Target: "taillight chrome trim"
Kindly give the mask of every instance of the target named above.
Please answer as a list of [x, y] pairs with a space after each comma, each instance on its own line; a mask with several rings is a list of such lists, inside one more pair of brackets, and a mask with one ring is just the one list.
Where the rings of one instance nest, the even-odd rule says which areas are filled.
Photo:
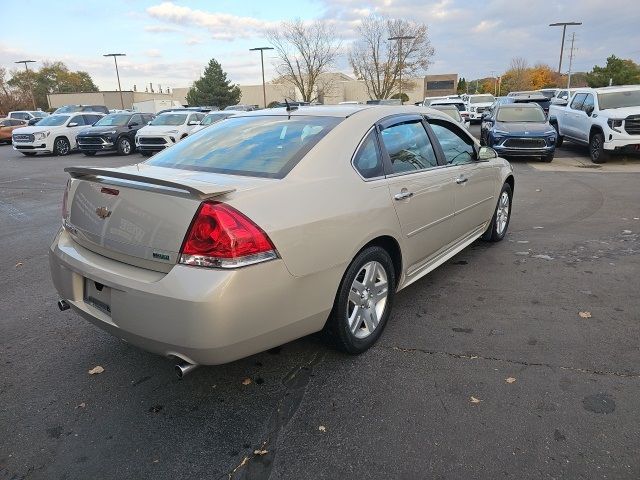
[[256, 264], [277, 259], [278, 255], [276, 250], [271, 250], [260, 253], [241, 257], [229, 258], [210, 257], [201, 255], [193, 255], [181, 254], [178, 263], [183, 265], [208, 268], [221, 269], [234, 269]]

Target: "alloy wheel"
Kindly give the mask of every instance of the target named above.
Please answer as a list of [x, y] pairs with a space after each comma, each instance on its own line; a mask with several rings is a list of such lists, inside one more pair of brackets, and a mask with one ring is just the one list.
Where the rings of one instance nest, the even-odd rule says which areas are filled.
[[130, 142], [126, 139], [122, 139], [121, 142], [121, 150], [123, 154], [127, 155], [131, 153], [131, 146]]
[[388, 293], [388, 281], [386, 272], [382, 264], [376, 261], [370, 261], [362, 266], [355, 278], [350, 288], [347, 310], [348, 325], [350, 333], [358, 339], [362, 339], [371, 335], [378, 326], [386, 308]]
[[500, 197], [496, 214], [496, 231], [498, 235], [502, 235], [506, 228], [509, 217], [510, 199], [508, 193], [505, 191], [503, 191]]
[[56, 144], [57, 150], [60, 155], [66, 155], [69, 151], [69, 147], [70, 149], [68, 142], [63, 139], [57, 139]]

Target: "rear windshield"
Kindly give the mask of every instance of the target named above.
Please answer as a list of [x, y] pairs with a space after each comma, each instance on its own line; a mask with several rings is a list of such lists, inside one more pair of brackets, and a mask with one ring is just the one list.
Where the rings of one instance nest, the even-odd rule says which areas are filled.
[[473, 96], [469, 97], [469, 101], [471, 104], [480, 103], [491, 103], [495, 101], [495, 98], [491, 95], [480, 95], [476, 96]]
[[160, 115], [150, 122], [149, 125], [160, 126], [178, 126], [184, 124], [187, 118], [187, 114], [165, 113]]
[[433, 108], [440, 111], [441, 111], [457, 121], [461, 121], [461, 117], [459, 111], [456, 107], [455, 105], [435, 105], [431, 107]]
[[69, 119], [69, 115], [57, 115], [55, 114], [44, 118], [38, 122], [38, 126], [61, 126]]
[[629, 91], [607, 93], [598, 93], [598, 103], [601, 110], [616, 108], [632, 107], [636, 107], [640, 106], [640, 90], [631, 90]]
[[500, 122], [545, 122], [546, 118], [542, 109], [533, 107], [501, 107], [497, 113], [496, 120]]
[[228, 174], [274, 178], [283, 178], [313, 146], [341, 121], [341, 118], [327, 117], [298, 116], [289, 118], [282, 116], [258, 116], [254, 117], [231, 117], [222, 122], [216, 123], [196, 135], [189, 137], [172, 147], [157, 154], [146, 163], [156, 166]]

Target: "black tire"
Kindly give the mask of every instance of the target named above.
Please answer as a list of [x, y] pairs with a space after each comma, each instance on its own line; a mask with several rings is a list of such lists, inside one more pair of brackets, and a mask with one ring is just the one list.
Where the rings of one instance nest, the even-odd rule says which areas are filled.
[[38, 153], [34, 152], [29, 152], [21, 151], [23, 152], [19, 152], [21, 153], [26, 156], [27, 156], [31, 157], [36, 155]]
[[[333, 308], [325, 326], [324, 332], [329, 341], [338, 349], [349, 354], [360, 354], [370, 348], [378, 339], [386, 326], [392, 307], [396, 286], [396, 274], [392, 260], [386, 250], [378, 246], [371, 246], [361, 251], [351, 263], [344, 275], [336, 295]], [[349, 326], [349, 312], [353, 313], [354, 308], [361, 309], [361, 307], [353, 305], [349, 298], [352, 293], [352, 286], [357, 278], [361, 278], [363, 269], [369, 262], [375, 262], [382, 267], [387, 278], [387, 297], [377, 325], [370, 332], [366, 327], [366, 320], [358, 320], [357, 332], [353, 333]], [[367, 293], [367, 297], [360, 297], [364, 303], [370, 301]], [[355, 335], [367, 335], [360, 338]]]
[[69, 140], [65, 137], [59, 137], [55, 139], [53, 152], [55, 155], [64, 156], [69, 154], [71, 150]]
[[564, 137], [559, 134], [559, 128], [557, 124], [556, 123], [552, 123], [552, 125], [556, 132], [556, 147], [561, 147], [563, 143]]
[[134, 145], [128, 137], [123, 136], [118, 139], [117, 145], [117, 149], [118, 155], [124, 156], [129, 155], [134, 152]]
[[595, 133], [590, 137], [589, 148], [590, 157], [593, 163], [599, 164], [607, 162], [608, 157], [608, 153], [604, 149], [604, 135], [601, 133]]
[[554, 157], [554, 153], [551, 153], [547, 155], [542, 157], [541, 160], [544, 162], [549, 163], [553, 161]]
[[96, 152], [94, 151], [83, 151], [83, 154], [87, 156], [95, 156], [96, 154]]
[[[501, 190], [492, 219], [487, 229], [481, 238], [485, 241], [496, 242], [503, 240], [508, 230], [512, 208], [512, 190], [509, 184], [505, 183]], [[508, 198], [508, 208], [506, 216], [506, 223], [500, 232], [499, 229], [497, 220], [500, 208], [500, 203], [503, 197], [503, 193], [506, 193]]]

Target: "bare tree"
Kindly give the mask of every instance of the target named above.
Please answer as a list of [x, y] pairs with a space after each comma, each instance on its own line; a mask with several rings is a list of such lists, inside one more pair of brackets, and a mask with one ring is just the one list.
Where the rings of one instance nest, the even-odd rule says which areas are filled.
[[526, 90], [530, 88], [530, 69], [528, 63], [524, 58], [520, 57], [516, 57], [511, 60], [509, 71], [512, 73], [513, 79], [513, 86], [515, 90]]
[[[401, 76], [409, 77], [426, 73], [435, 52], [428, 37], [428, 25], [400, 19], [390, 19], [375, 15], [370, 15], [356, 28], [361, 38], [353, 44], [349, 54], [349, 62], [357, 78], [364, 81], [368, 95], [373, 99], [387, 99], [398, 89]], [[389, 41], [390, 37], [407, 36], [415, 38], [403, 40]], [[407, 80], [402, 80], [402, 91], [411, 87], [411, 82]]]
[[299, 90], [303, 101], [310, 102], [315, 100], [321, 95], [328, 92], [332, 88], [333, 79], [332, 75], [326, 75], [336, 59], [340, 46], [333, 29], [321, 20], [306, 24], [299, 19], [289, 22], [284, 22], [277, 28], [267, 30], [267, 38], [274, 48], [277, 55], [276, 70], [284, 82], [289, 83]]

